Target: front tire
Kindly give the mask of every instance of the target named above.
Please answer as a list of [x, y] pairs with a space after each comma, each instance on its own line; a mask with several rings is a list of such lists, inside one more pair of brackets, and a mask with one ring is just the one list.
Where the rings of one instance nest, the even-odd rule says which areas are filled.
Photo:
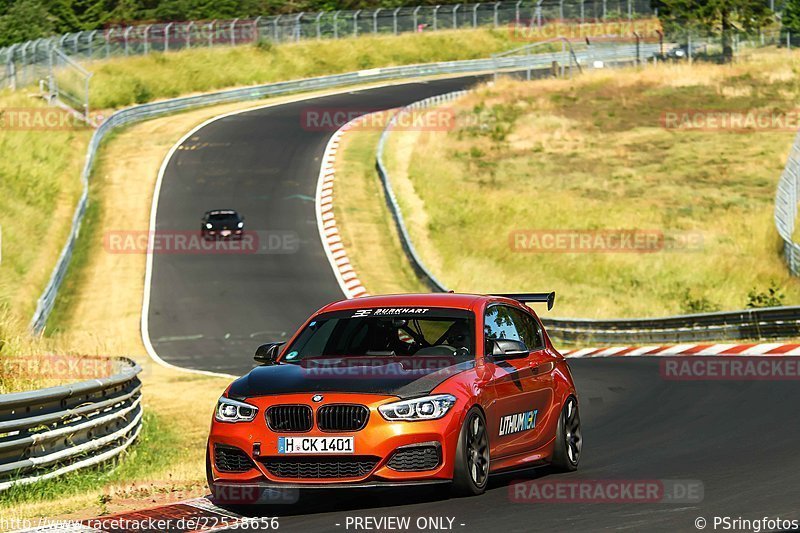
[[556, 439], [553, 453], [552, 466], [555, 470], [563, 472], [571, 472], [577, 470], [582, 448], [582, 438], [578, 405], [575, 396], [570, 396], [565, 403], [560, 415], [556, 433]]
[[488, 483], [490, 461], [488, 432], [484, 415], [478, 407], [473, 407], [467, 414], [465, 421], [461, 429], [455, 455], [454, 474], [452, 489], [453, 494], [457, 496], [470, 496], [482, 494], [485, 490]]

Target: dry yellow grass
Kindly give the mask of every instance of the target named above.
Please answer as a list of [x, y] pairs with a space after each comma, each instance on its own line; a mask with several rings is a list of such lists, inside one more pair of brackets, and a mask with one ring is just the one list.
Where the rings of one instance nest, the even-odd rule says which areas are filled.
[[[663, 65], [637, 70], [591, 72], [571, 80], [547, 80], [524, 83], [504, 80], [458, 102], [459, 126], [453, 131], [397, 132], [388, 150], [400, 199], [416, 247], [439, 280], [460, 291], [558, 290], [558, 316], [605, 317], [655, 316], [703, 310], [743, 308], [748, 302], [748, 291], [779, 285], [789, 304], [800, 301], [800, 282], [789, 276], [781, 257], [772, 218], [775, 187], [794, 137], [793, 131], [725, 132], [670, 131], [661, 126], [661, 113], [671, 109], [692, 109], [770, 112], [794, 110], [800, 90], [796, 75], [800, 66], [800, 54], [783, 51], [763, 51], [746, 56], [736, 65]], [[690, 250], [655, 253], [519, 253], [510, 242], [515, 230], [562, 231], [639, 229], [697, 239]], [[370, 292], [380, 292], [382, 287], [366, 285]], [[404, 185], [408, 174], [412, 187]]]

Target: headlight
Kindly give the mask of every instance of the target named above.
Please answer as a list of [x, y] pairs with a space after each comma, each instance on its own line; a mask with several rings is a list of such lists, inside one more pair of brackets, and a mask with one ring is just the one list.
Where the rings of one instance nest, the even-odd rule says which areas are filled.
[[243, 222], [239, 222], [238, 224], [238, 228], [241, 229], [243, 228], [244, 224]]
[[448, 394], [441, 394], [408, 400], [383, 405], [378, 408], [380, 413], [386, 420], [393, 421], [403, 421], [430, 420], [442, 418], [456, 402], [456, 398]]
[[248, 422], [253, 421], [259, 409], [252, 405], [227, 398], [221, 397], [218, 402], [215, 414], [215, 420], [222, 422]]
[[206, 229], [212, 229], [212, 224], [208, 223], [205, 224]]

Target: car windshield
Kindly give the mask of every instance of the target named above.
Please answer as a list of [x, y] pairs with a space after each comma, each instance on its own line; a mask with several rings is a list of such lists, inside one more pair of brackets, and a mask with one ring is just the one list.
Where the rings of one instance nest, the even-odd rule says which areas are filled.
[[310, 322], [286, 352], [282, 361], [290, 363], [319, 358], [358, 357], [409, 357], [442, 356], [451, 357], [458, 362], [474, 358], [474, 327], [471, 313], [465, 310], [424, 308], [366, 308], [355, 310], [322, 314]]
[[233, 213], [210, 213], [207, 219], [211, 222], [238, 222], [239, 218], [237, 214]]

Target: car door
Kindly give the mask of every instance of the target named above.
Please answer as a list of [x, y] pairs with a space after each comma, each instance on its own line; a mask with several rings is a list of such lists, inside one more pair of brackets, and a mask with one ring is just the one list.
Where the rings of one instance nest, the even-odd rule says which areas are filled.
[[548, 363], [540, 328], [534, 319], [519, 309], [503, 304], [490, 304], [484, 314], [484, 331], [485, 353], [491, 354], [494, 339], [509, 339], [523, 342], [527, 350], [520, 355], [508, 356], [496, 355], [488, 358], [488, 364], [493, 365], [489, 387], [493, 396], [492, 415], [488, 423], [495, 444], [494, 451], [498, 457], [510, 456], [530, 451], [542, 445], [546, 439], [540, 421], [552, 399], [552, 375]]

